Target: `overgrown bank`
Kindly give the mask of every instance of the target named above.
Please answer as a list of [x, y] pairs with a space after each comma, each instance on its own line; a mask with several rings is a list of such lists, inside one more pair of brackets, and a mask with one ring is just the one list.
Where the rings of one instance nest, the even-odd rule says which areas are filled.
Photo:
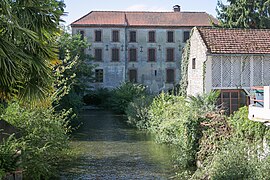
[[247, 117], [248, 112], [247, 107], [244, 107], [230, 117], [226, 116], [221, 108], [216, 106], [216, 99], [218, 96], [218, 92], [214, 92], [200, 96], [195, 97], [193, 96], [188, 98], [164, 93], [154, 96], [148, 94], [143, 86], [127, 83], [110, 93], [110, 99], [117, 99], [112, 104], [112, 108], [124, 112], [127, 116], [127, 122], [131, 125], [143, 130], [149, 131], [155, 134], [156, 139], [158, 143], [164, 143], [176, 147], [177, 151], [174, 156], [176, 168], [177, 176], [186, 179], [267, 179], [270, 175], [266, 168], [270, 166], [270, 159], [268, 155], [265, 151], [269, 145], [269, 128], [260, 123], [250, 121]]

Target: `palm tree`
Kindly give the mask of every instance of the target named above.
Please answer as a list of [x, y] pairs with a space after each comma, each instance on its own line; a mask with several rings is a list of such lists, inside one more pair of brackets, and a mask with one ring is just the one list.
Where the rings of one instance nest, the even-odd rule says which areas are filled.
[[59, 24], [61, 15], [64, 13], [64, 4], [62, 1], [54, 0], [1, 0], [0, 3], [0, 99], [9, 99], [15, 97], [22, 99], [26, 102], [32, 102], [33, 100], [42, 99], [50, 91], [52, 79], [51, 76], [50, 61], [57, 58], [55, 44], [55, 40], [59, 33]]

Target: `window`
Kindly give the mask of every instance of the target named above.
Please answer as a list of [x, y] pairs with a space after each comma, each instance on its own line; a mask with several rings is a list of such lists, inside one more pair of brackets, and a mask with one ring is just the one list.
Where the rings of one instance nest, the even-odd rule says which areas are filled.
[[168, 48], [167, 51], [167, 55], [166, 53], [167, 59], [165, 59], [169, 62], [175, 61], [174, 60], [174, 48]]
[[137, 70], [135, 69], [130, 69], [129, 72], [129, 81], [135, 83], [137, 83]]
[[192, 58], [192, 69], [196, 69], [196, 58]]
[[174, 32], [172, 31], [168, 31], [167, 34], [167, 42], [174, 42]]
[[129, 49], [129, 61], [137, 61], [137, 50], [138, 49], [133, 48]]
[[149, 31], [148, 36], [148, 41], [151, 42], [155, 42], [155, 31]]
[[101, 30], [96, 30], [95, 33], [95, 42], [101, 42], [102, 40], [102, 34]]
[[113, 48], [112, 51], [112, 61], [119, 61], [120, 60], [119, 57], [119, 49], [117, 48]]
[[112, 41], [115, 42], [119, 42], [119, 31], [115, 30], [113, 30], [112, 33]]
[[175, 69], [167, 69], [166, 72], [166, 82], [169, 83], [174, 83], [175, 80], [174, 77], [175, 79], [174, 75], [175, 77], [174, 70]]
[[99, 49], [95, 49], [95, 53], [94, 58], [95, 56], [95, 61], [102, 61], [102, 49], [98, 48]]
[[190, 32], [188, 31], [184, 31], [184, 37], [183, 42], [185, 42], [189, 39], [190, 35]]
[[233, 113], [233, 112], [238, 110], [239, 108], [243, 106], [248, 105], [248, 103], [249, 99], [247, 95], [244, 91], [239, 89], [240, 90], [233, 90], [227, 89], [229, 90], [221, 90], [220, 93], [219, 97], [217, 101], [217, 105], [222, 105], [228, 115]]
[[152, 48], [149, 48], [148, 51], [148, 61], [156, 61], [156, 49]]
[[84, 34], [86, 33], [82, 30], [80, 30], [79, 33], [81, 36], [81, 40], [85, 39], [84, 38]]
[[136, 42], [136, 31], [130, 31], [130, 42]]
[[95, 72], [95, 81], [97, 82], [101, 82], [99, 83], [103, 82], [103, 69], [96, 69]]

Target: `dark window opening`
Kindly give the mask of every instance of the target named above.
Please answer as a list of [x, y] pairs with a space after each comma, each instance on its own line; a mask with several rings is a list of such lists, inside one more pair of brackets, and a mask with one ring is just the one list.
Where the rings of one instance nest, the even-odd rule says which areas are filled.
[[112, 32], [112, 41], [115, 42], [119, 42], [119, 31], [115, 30], [113, 31]]
[[136, 31], [130, 31], [130, 42], [136, 42]]
[[174, 32], [172, 31], [168, 31], [167, 34], [167, 42], [174, 42]]
[[174, 61], [174, 48], [168, 48], [167, 51], [167, 56], [166, 60], [170, 62]]
[[103, 82], [103, 69], [96, 69], [95, 72], [95, 81], [97, 82], [101, 82], [99, 83]]
[[120, 52], [118, 48], [113, 48], [112, 51], [112, 61], [119, 61], [120, 59], [119, 52]]
[[155, 70], [155, 76], [157, 76], [157, 70]]
[[157, 49], [152, 48], [148, 49], [148, 61], [156, 61], [156, 50]]
[[196, 69], [196, 58], [192, 58], [192, 69]]
[[101, 30], [96, 30], [95, 33], [95, 42], [101, 42], [102, 40], [102, 34]]
[[85, 33], [83, 30], [80, 30], [79, 33], [82, 41], [84, 39]]
[[102, 49], [95, 49], [95, 61], [102, 61]]
[[155, 42], [155, 31], [149, 31], [148, 37], [148, 41], [151, 42]]
[[217, 101], [217, 105], [222, 105], [227, 115], [231, 114], [236, 111], [241, 107], [249, 104], [249, 98], [243, 90], [221, 90], [220, 93], [220, 95]]
[[184, 37], [183, 42], [185, 42], [189, 39], [190, 35], [190, 32], [188, 31], [184, 31]]
[[166, 72], [166, 82], [169, 83], [174, 83], [175, 81], [175, 76], [174, 69], [167, 69]]
[[129, 49], [129, 61], [137, 61], [137, 50], [138, 49], [133, 48]]
[[137, 83], [137, 70], [135, 69], [130, 69], [129, 72], [129, 81], [133, 83]]

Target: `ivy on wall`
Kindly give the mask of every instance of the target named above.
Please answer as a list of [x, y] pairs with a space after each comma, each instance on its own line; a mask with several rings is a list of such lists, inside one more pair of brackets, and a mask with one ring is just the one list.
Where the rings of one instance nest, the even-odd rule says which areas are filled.
[[[187, 95], [188, 79], [188, 68], [190, 56], [190, 39], [188, 39], [184, 48], [184, 51], [182, 56], [181, 69], [181, 75], [180, 86], [179, 95], [186, 97]], [[190, 35], [190, 37], [191, 37], [194, 31], [192, 28]]]

